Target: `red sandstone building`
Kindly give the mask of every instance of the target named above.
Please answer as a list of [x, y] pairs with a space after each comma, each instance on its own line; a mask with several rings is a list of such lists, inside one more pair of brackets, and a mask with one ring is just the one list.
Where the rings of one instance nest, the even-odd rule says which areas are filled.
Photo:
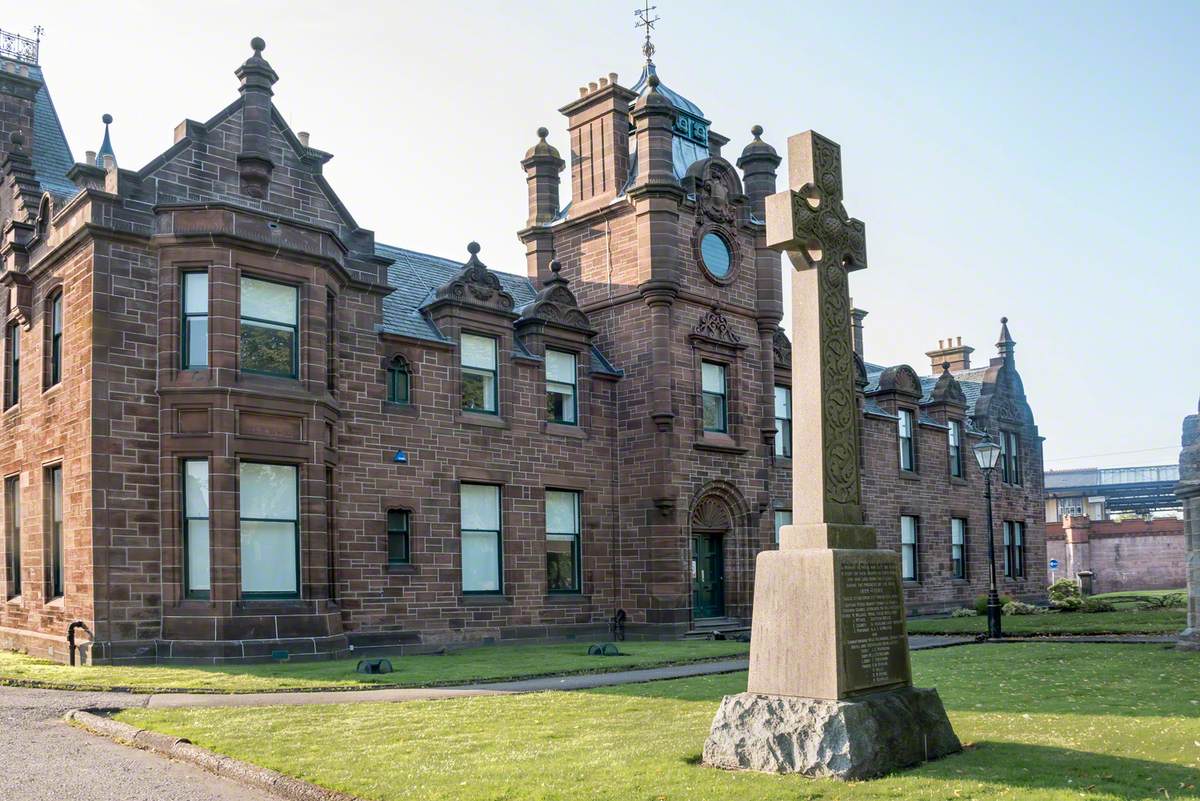
[[[632, 636], [675, 636], [712, 621], [731, 626], [750, 618], [753, 560], [790, 516], [791, 409], [780, 256], [764, 247], [763, 199], [776, 190], [780, 158], [757, 129], [733, 164], [702, 110], [658, 81], [652, 63], [630, 89], [603, 77], [562, 108], [569, 133], [570, 199], [558, 196], [565, 161], [542, 132], [522, 161], [529, 190], [527, 279], [485, 267], [473, 245], [464, 264], [383, 245], [357, 223], [321, 174], [327, 154], [290, 129], [271, 102], [276, 76], [256, 39], [254, 54], [237, 69], [240, 95], [207, 121], [182, 121], [165, 152], [137, 171], [119, 167], [108, 144], [79, 164], [70, 155], [35, 56], [9, 53], [0, 59], [3, 381], [0, 444], [4, 569], [0, 576], [0, 646], [64, 658], [68, 624], [86, 624], [84, 658], [99, 661], [227, 660], [345, 653], [348, 646], [419, 648], [454, 642], [602, 636], [619, 614]], [[986, 430], [1005, 445], [1004, 476], [995, 486], [996, 536], [1005, 592], [1028, 597], [1041, 592], [1045, 554], [1041, 443], [1016, 370], [1007, 326], [987, 367], [970, 366], [970, 348], [955, 344], [932, 351], [933, 376], [862, 361], [861, 313], [856, 314], [865, 507], [882, 545], [902, 552], [910, 611], [965, 605], [986, 587], [986, 528], [982, 481], [970, 450]]]

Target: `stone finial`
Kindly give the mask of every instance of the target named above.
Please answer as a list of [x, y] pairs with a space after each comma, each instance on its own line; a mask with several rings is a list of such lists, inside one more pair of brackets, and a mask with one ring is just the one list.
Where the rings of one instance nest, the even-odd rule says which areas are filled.
[[94, 158], [94, 162], [95, 166], [107, 169], [107, 160], [110, 158], [115, 166], [116, 162], [115, 153], [111, 143], [110, 132], [110, 126], [113, 122], [113, 118], [111, 114], [106, 113], [102, 115], [102, 122], [104, 125], [104, 134], [102, 143]]
[[574, 331], [590, 337], [595, 333], [586, 314], [579, 308], [578, 301], [569, 288], [569, 281], [561, 273], [562, 265], [556, 258], [549, 263], [550, 275], [543, 280], [541, 288], [535, 300], [524, 307], [516, 324], [519, 329], [534, 323], [546, 324]]
[[539, 140], [535, 145], [528, 149], [525, 155], [525, 160], [536, 159], [544, 159], [562, 161], [558, 150], [547, 142], [547, 138], [550, 132], [545, 126], [538, 128], [536, 132]]
[[950, 361], [943, 361], [942, 366], [942, 372], [931, 392], [931, 399], [933, 403], [943, 403], [965, 408], [967, 404], [965, 394], [956, 378], [951, 374], [951, 365]]
[[24, 143], [24, 134], [19, 130], [14, 130], [10, 135], [9, 139], [12, 146], [11, 151], [15, 153], [19, 153], [22, 152]]
[[1012, 361], [1015, 349], [1015, 342], [1012, 338], [1008, 328], [1008, 319], [1006, 316], [1001, 318], [1002, 327], [997, 345], [999, 356], [1007, 361]]
[[772, 160], [776, 166], [780, 163], [781, 159], [775, 149], [761, 138], [764, 131], [761, 125], [754, 125], [751, 130], [753, 139], [743, 150], [736, 165], [743, 167], [744, 162], [755, 160]]

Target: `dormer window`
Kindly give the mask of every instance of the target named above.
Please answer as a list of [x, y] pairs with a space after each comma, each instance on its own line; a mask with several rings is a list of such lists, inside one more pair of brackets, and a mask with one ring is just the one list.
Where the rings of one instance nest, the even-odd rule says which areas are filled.
[[462, 410], [480, 413], [496, 414], [498, 410], [497, 375], [497, 343], [495, 338], [465, 333], [461, 335], [460, 346], [462, 397]]
[[547, 349], [545, 361], [546, 370], [547, 414], [549, 422], [570, 425], [577, 425], [576, 367], [576, 355], [569, 353]]
[[387, 368], [387, 402], [397, 404], [408, 404], [410, 400], [411, 376], [407, 361], [401, 356], [395, 356]]

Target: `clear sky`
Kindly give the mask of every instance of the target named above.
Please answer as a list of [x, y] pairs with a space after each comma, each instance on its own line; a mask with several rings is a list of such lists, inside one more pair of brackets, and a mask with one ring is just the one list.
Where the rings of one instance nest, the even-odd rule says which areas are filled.
[[[961, 335], [981, 363], [993, 354], [1001, 315], [1009, 316], [1019, 367], [1043, 436], [1048, 467], [1169, 463], [1177, 459], [1181, 417], [1196, 410], [1200, 379], [1200, 4], [1195, 2], [745, 3], [658, 0], [657, 63], [662, 81], [696, 102], [730, 142], [726, 153], [735, 159], [756, 122], [782, 154], [787, 135], [812, 128], [842, 144], [847, 210], [866, 222], [871, 269], [853, 275], [854, 302], [866, 310], [867, 359], [929, 370], [925, 355], [942, 338]], [[631, 0], [612, 2], [211, 2], [8, 4], [0, 28], [26, 34], [36, 23], [46, 28], [41, 61], [76, 159], [101, 143], [101, 113], [114, 114], [113, 140], [120, 165], [136, 170], [171, 144], [173, 127], [185, 118], [204, 120], [236, 98], [235, 68], [248, 56], [251, 36], [266, 38], [266, 56], [281, 77], [274, 100], [294, 129], [311, 131], [313, 146], [335, 154], [325, 173], [358, 221], [381, 241], [465, 260], [467, 241], [479, 240], [485, 262], [497, 269], [524, 273], [523, 251], [514, 234], [526, 218], [526, 189], [518, 162], [544, 123], [558, 149], [567, 152], [564, 118], [555, 111], [578, 95], [578, 86], [613, 71], [629, 86], [642, 65]]]

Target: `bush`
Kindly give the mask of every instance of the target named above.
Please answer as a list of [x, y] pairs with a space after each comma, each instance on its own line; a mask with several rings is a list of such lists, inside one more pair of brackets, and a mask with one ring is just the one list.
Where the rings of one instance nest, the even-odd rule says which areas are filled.
[[1089, 598], [1083, 601], [1080, 611], [1087, 613], [1098, 613], [1111, 612], [1115, 611], [1115, 606], [1110, 602], [1093, 598]]
[[1007, 603], [1002, 607], [1002, 614], [1006, 616], [1033, 615], [1044, 614], [1047, 610], [1044, 608], [1014, 600]]
[[[987, 609], [987, 594], [981, 594], [975, 599], [974, 606], [976, 614], [981, 616], [986, 615]], [[1002, 609], [1007, 604], [1016, 600], [1010, 596], [1002, 593], [999, 597], [999, 602]]]
[[972, 608], [961, 608], [954, 610], [951, 614], [951, 618], [956, 618], [975, 617], [979, 616], [979, 612]]
[[1146, 610], [1183, 608], [1186, 607], [1186, 596], [1184, 593], [1176, 592], [1174, 593], [1168, 593], [1158, 596], [1148, 596], [1139, 598], [1141, 609]]
[[1064, 578], [1057, 580], [1047, 588], [1048, 599], [1052, 608], [1059, 609], [1063, 611], [1074, 611], [1083, 607], [1084, 601], [1079, 585], [1070, 579]]

